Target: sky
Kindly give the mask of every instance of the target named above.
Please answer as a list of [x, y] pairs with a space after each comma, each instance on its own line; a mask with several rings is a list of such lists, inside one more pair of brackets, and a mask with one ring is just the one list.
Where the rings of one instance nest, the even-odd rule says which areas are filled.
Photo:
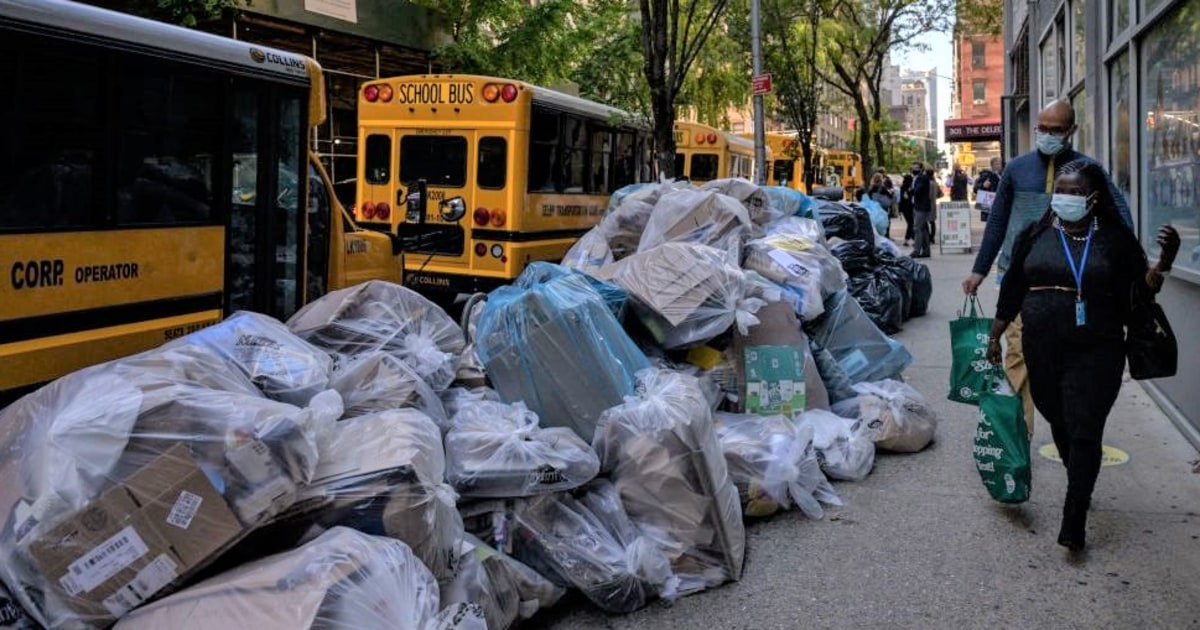
[[952, 62], [953, 58], [952, 43], [952, 34], [933, 32], [920, 36], [916, 41], [928, 45], [929, 49], [925, 51], [910, 50], [893, 55], [893, 61], [903, 69], [918, 70], [922, 71], [936, 68], [938, 79], [938, 99], [939, 111], [937, 115], [937, 125], [940, 140], [943, 135], [943, 123], [950, 113], [951, 79], [953, 73]]

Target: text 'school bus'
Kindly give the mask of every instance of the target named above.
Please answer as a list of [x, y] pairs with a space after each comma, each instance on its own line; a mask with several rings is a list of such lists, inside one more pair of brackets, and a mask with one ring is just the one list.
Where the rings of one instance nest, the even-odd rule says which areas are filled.
[[286, 319], [308, 298], [371, 278], [401, 281], [401, 269], [388, 236], [357, 228], [332, 195], [329, 180], [309, 149], [310, 130], [326, 116], [320, 67], [304, 57], [61, 0], [0, 0], [0, 116], [7, 125], [0, 151], [0, 404], [27, 388], [77, 369], [140, 351], [219, 321], [224, 315], [244, 308]]
[[[755, 170], [753, 141], [699, 123], [676, 121], [674, 125], [674, 138], [676, 146], [676, 157], [675, 170], [676, 176], [685, 177], [692, 182], [701, 184], [712, 180], [737, 177], [753, 181]], [[768, 164], [771, 156], [768, 146]]]
[[648, 127], [633, 115], [590, 101], [513, 80], [469, 75], [421, 75], [389, 78], [365, 83], [360, 91], [358, 188], [354, 213], [362, 225], [395, 233], [403, 244], [407, 285], [423, 292], [452, 294], [485, 291], [513, 280], [531, 261], [560, 259], [579, 236], [598, 223], [606, 209], [610, 193], [627, 184], [650, 181], [652, 148]]

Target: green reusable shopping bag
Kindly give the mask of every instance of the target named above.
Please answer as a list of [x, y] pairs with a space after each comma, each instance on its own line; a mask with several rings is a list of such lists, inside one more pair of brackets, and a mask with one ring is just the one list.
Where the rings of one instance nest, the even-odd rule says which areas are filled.
[[991, 367], [986, 358], [988, 336], [994, 319], [980, 316], [982, 311], [976, 296], [968, 296], [964, 301], [963, 308], [958, 312], [958, 317], [950, 322], [952, 357], [948, 398], [952, 401], [977, 405], [981, 394], [986, 385], [987, 374]]
[[979, 397], [979, 419], [974, 438], [974, 459], [981, 478], [993, 499], [1003, 503], [1021, 503], [1029, 499], [1031, 483], [1030, 441], [1023, 414], [1022, 398], [1013, 391], [1002, 369], [997, 366], [987, 372], [988, 384]]

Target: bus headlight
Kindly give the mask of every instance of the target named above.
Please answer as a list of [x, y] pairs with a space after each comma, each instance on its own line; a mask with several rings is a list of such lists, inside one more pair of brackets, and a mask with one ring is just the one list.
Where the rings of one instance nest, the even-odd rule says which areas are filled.
[[461, 197], [457, 196], [439, 203], [439, 209], [440, 215], [442, 220], [448, 222], [457, 222], [465, 216], [466, 210], [466, 205], [465, 200]]

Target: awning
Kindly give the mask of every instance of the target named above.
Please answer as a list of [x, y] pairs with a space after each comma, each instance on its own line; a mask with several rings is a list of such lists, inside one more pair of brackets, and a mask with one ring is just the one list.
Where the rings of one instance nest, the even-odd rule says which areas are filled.
[[1000, 118], [975, 118], [971, 119], [953, 119], [945, 121], [945, 142], [973, 142], [1000, 141], [1002, 137], [1002, 127]]

